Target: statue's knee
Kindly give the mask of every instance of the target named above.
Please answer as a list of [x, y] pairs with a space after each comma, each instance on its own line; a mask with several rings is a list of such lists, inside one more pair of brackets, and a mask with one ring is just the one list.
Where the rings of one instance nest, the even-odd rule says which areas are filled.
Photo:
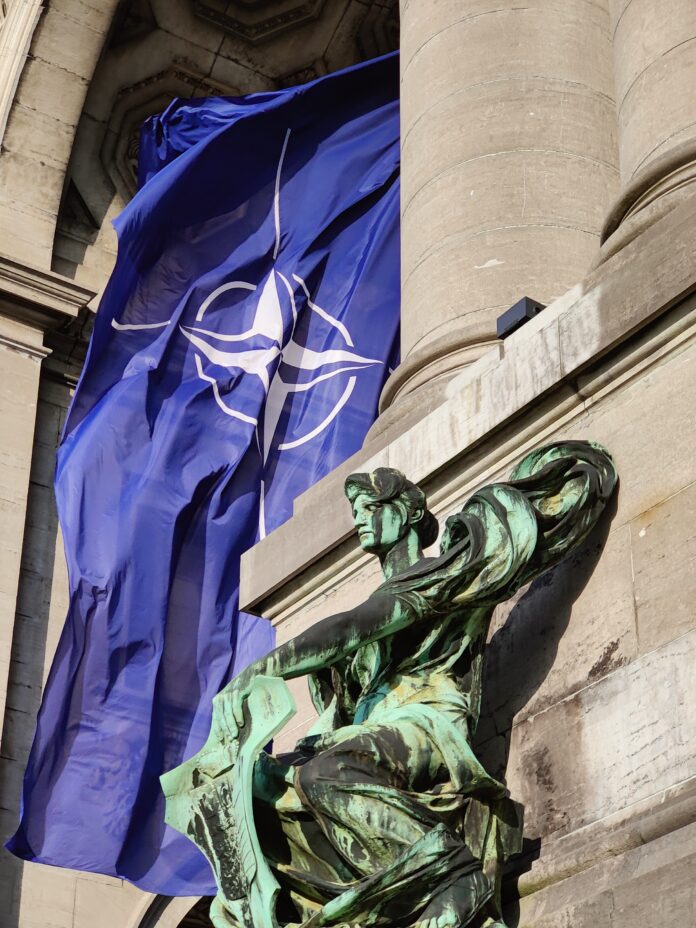
[[300, 797], [304, 797], [310, 805], [315, 806], [321, 803], [322, 796], [326, 793], [327, 786], [332, 782], [331, 770], [334, 768], [328, 756], [320, 754], [298, 767], [295, 774], [295, 784]]

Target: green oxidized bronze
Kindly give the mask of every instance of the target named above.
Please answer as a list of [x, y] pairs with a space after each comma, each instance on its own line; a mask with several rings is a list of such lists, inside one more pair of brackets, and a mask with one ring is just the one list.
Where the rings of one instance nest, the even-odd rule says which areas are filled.
[[[379, 556], [385, 578], [381, 586], [359, 607], [325, 619], [244, 671], [215, 698], [211, 734], [201, 752], [161, 779], [167, 798], [167, 822], [188, 836], [204, 851], [213, 866], [219, 890], [210, 912], [215, 927], [276, 928], [280, 925], [410, 928], [504, 928], [500, 906], [501, 869], [506, 859], [521, 849], [522, 809], [476, 759], [471, 744], [480, 711], [483, 656], [492, 609], [581, 543], [596, 522], [617, 482], [610, 456], [599, 446], [579, 441], [551, 444], [526, 456], [507, 483], [483, 487], [445, 525], [439, 557], [424, 558], [422, 550], [437, 539], [437, 522], [427, 509], [424, 493], [397, 471], [385, 468], [347, 478], [346, 489], [363, 549]], [[283, 680], [307, 674], [320, 719], [291, 756], [271, 757], [262, 748], [295, 712]]]

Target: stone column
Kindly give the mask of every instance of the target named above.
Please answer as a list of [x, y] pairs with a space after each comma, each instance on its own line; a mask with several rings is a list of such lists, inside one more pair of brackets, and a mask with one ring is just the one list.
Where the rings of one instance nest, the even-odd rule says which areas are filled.
[[26, 517], [26, 511], [33, 446], [41, 361], [49, 352], [42, 343], [46, 329], [74, 317], [94, 294], [55, 274], [31, 269], [0, 256], [0, 421], [2, 428], [0, 439], [0, 723], [4, 717]]
[[384, 390], [382, 408], [428, 384], [438, 384], [478, 357], [495, 342], [496, 317], [525, 295], [547, 304], [581, 279], [597, 253], [602, 221], [618, 187], [612, 66], [607, 0], [525, 0], [402, 0], [402, 364]]
[[696, 193], [696, 107], [694, 94], [696, 86], [696, 3], [692, 0], [610, 0], [614, 48], [614, 62], [619, 134], [619, 146], [622, 189], [605, 222], [603, 257], [608, 257], [684, 199]]
[[7, 8], [4, 17], [0, 8], [0, 142], [3, 137], [8, 117], [33, 34], [42, 10], [41, 0], [11, 0], [9, 5], [1, 4]]

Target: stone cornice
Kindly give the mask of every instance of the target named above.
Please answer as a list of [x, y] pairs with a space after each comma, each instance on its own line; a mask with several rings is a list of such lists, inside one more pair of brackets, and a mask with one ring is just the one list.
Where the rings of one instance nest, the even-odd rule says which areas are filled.
[[0, 345], [4, 348], [30, 358], [36, 361], [40, 362], [51, 353], [49, 349], [37, 344], [33, 344], [31, 340], [14, 337], [5, 333], [0, 328]]
[[95, 293], [58, 274], [25, 265], [0, 254], [0, 315], [4, 315], [44, 331], [78, 315], [79, 311], [94, 298]]

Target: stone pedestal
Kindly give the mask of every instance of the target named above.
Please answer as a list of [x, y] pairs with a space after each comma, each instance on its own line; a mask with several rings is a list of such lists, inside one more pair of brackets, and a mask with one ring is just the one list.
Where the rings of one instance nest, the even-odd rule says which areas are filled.
[[603, 218], [618, 186], [609, 17], [604, 3], [533, 0], [522, 5], [510, 1], [411, 0], [402, 5], [402, 364], [384, 389], [382, 408], [438, 379], [446, 379], [489, 349], [495, 339], [495, 318], [524, 295], [548, 304], [582, 278], [596, 255]]
[[696, 121], [693, 89], [696, 84], [696, 5], [690, 0], [666, 0], [658, 4], [648, 0], [611, 0], [619, 147], [622, 190], [607, 217], [604, 227], [602, 257], [606, 259], [686, 198], [696, 194]]

